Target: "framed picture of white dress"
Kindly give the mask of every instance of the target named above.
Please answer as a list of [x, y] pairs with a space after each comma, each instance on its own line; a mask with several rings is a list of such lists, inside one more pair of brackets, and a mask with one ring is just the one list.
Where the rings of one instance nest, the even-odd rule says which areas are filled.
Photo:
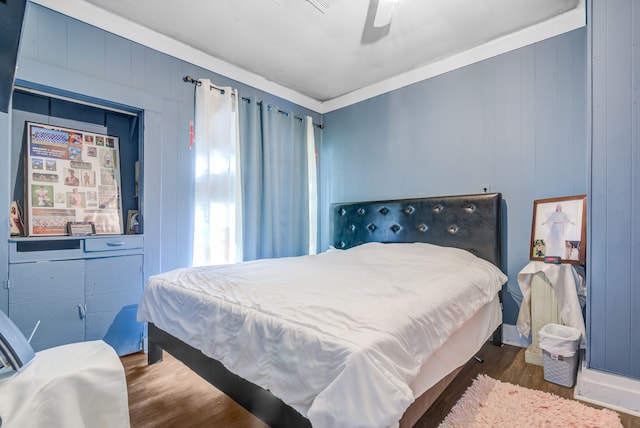
[[562, 263], [585, 264], [586, 256], [586, 195], [571, 196], [534, 200], [530, 252], [530, 260], [543, 261], [545, 257], [559, 257]]
[[119, 156], [119, 137], [102, 134], [32, 122], [26, 122], [27, 133], [25, 171], [26, 228], [29, 236], [52, 236], [68, 234], [67, 223], [94, 223], [96, 234], [123, 234], [123, 229]]

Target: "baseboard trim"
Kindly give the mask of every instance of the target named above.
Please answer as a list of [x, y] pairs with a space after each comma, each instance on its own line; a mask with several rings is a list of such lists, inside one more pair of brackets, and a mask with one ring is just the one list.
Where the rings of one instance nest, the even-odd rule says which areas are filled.
[[[580, 400], [635, 416], [640, 417], [640, 381], [622, 376], [617, 375], [587, 368], [583, 358], [577, 377], [574, 392], [574, 398]], [[503, 343], [514, 346], [526, 348], [531, 342], [520, 337], [515, 325], [503, 324]]]
[[640, 381], [633, 379], [613, 374], [587, 368], [585, 361], [583, 361], [577, 376], [576, 386], [574, 390], [574, 398], [583, 401], [615, 410], [635, 416], [640, 417]]

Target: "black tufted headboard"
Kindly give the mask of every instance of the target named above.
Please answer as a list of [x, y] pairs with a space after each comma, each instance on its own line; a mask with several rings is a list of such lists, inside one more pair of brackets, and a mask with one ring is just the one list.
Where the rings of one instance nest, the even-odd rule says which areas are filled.
[[501, 193], [485, 193], [479, 194], [380, 201], [332, 204], [332, 241], [335, 248], [344, 249], [368, 242], [425, 242], [443, 246], [455, 247], [465, 249], [501, 268]]

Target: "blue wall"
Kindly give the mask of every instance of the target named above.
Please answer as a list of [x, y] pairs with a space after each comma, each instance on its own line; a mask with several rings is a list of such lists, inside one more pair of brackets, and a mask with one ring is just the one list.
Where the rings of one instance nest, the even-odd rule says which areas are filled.
[[[145, 276], [190, 264], [191, 254], [193, 152], [189, 148], [189, 121], [193, 119], [194, 87], [181, 79], [186, 75], [208, 79], [220, 86], [232, 86], [238, 89], [242, 97], [252, 97], [301, 117], [311, 115], [315, 123], [320, 123], [320, 115], [282, 99], [117, 36], [35, 4], [29, 2], [22, 37], [16, 77], [19, 81], [82, 95], [144, 110], [145, 119], [143, 165], [144, 191], [142, 205], [144, 216], [145, 262]], [[9, 156], [0, 156], [1, 188], [0, 207], [3, 213], [8, 213], [10, 173]], [[0, 113], [0, 141], [3, 147], [9, 147], [10, 132], [8, 115]], [[3, 280], [7, 278], [6, 247], [0, 248], [0, 273]], [[0, 309], [6, 305], [6, 289], [0, 288]], [[3, 233], [8, 238], [8, 226]]]
[[589, 296], [587, 361], [590, 368], [621, 374], [640, 379], [640, 282], [637, 269], [640, 264], [640, 227], [637, 222], [640, 217], [640, 4], [635, 0], [591, 1], [590, 39], [591, 51], [589, 67], [592, 84], [590, 112], [593, 145], [591, 175], [592, 188], [590, 201], [591, 229], [589, 277], [591, 286]]
[[9, 138], [9, 115], [5, 113], [0, 112], [0, 147], [2, 147], [0, 154], [0, 237], [3, 243], [0, 247], [0, 310], [8, 314], [8, 291], [5, 285], [8, 278], [8, 253], [9, 247], [6, 241], [10, 234], [9, 227], [10, 187], [10, 173], [11, 169], [9, 151], [10, 147]]
[[377, 97], [324, 115], [325, 128], [320, 157], [324, 208], [322, 230], [328, 231], [328, 204], [333, 202], [475, 193], [480, 193], [486, 185], [493, 191], [502, 192], [507, 208], [506, 264], [510, 290], [516, 297], [515, 301], [508, 292], [505, 301], [505, 322], [515, 325], [521, 295], [516, 279], [518, 273], [528, 262], [533, 203], [537, 199], [587, 193], [586, 82], [586, 29], [580, 29]]

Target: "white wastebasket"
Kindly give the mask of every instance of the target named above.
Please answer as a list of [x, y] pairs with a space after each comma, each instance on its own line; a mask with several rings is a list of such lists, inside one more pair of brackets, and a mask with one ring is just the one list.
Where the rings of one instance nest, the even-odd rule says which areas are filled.
[[543, 359], [544, 379], [550, 382], [567, 387], [573, 387], [575, 383], [579, 359], [579, 345], [581, 337], [581, 332], [577, 329], [569, 326], [565, 326], [557, 324], [546, 324], [539, 332], [539, 346], [542, 350], [543, 354]]

